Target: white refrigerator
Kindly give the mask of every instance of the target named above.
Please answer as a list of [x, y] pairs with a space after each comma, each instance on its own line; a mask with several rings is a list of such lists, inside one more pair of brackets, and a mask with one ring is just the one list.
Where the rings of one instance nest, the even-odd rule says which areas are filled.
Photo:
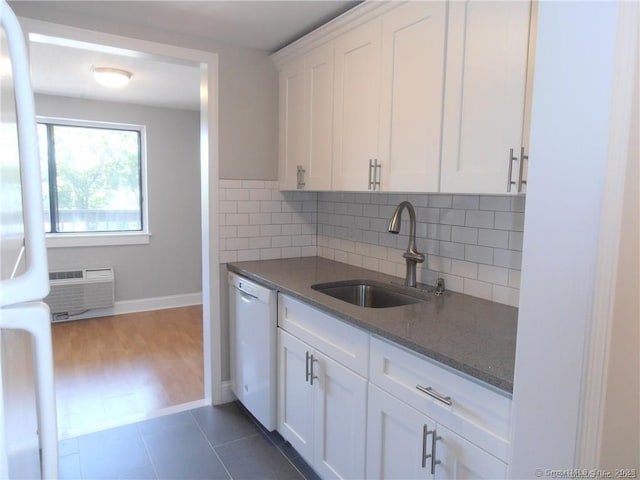
[[5, 0], [0, 0], [0, 135], [0, 424], [0, 478], [57, 478], [57, 433], [50, 316], [48, 306], [42, 302], [49, 290], [49, 284], [44, 231], [42, 194], [33, 95], [30, 81], [25, 39], [17, 19]]

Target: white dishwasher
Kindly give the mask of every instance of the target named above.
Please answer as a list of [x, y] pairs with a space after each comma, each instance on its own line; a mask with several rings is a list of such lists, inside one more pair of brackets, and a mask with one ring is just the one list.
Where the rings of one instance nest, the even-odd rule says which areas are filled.
[[229, 289], [230, 333], [230, 367], [232, 391], [248, 410], [270, 431], [276, 429], [276, 354], [277, 316], [277, 292], [259, 285], [233, 272], [228, 272]]

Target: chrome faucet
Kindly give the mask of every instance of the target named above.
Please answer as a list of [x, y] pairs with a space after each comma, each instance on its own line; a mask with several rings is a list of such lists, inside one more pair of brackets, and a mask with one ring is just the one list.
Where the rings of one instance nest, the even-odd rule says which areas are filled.
[[409, 242], [407, 249], [402, 255], [406, 260], [406, 272], [405, 285], [409, 287], [416, 287], [416, 264], [424, 262], [425, 258], [423, 254], [417, 251], [415, 243], [416, 220], [414, 206], [409, 201], [402, 201], [397, 207], [390, 221], [388, 229], [390, 233], [398, 234], [400, 232], [402, 211], [406, 208], [408, 210], [410, 219]]

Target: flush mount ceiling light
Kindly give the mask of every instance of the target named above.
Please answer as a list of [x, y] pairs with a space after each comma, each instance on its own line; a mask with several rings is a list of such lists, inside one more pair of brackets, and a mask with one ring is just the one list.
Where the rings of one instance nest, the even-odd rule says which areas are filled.
[[96, 81], [102, 85], [111, 88], [119, 88], [125, 86], [133, 76], [131, 72], [121, 69], [106, 67], [93, 67], [93, 74]]

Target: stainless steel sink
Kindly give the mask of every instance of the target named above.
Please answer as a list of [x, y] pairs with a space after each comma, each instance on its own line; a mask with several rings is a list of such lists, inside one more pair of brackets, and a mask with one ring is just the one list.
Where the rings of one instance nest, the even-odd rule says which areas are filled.
[[334, 282], [312, 285], [311, 288], [327, 295], [354, 305], [369, 308], [386, 308], [413, 304], [425, 301], [427, 300], [417, 292], [410, 292], [405, 288], [368, 280], [348, 280], [344, 281]]

